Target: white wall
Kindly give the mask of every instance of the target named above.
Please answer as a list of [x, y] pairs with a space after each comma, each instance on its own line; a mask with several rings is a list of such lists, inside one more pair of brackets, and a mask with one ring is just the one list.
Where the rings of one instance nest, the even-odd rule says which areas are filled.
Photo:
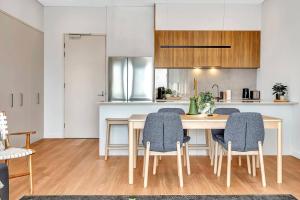
[[153, 56], [153, 33], [154, 15], [152, 6], [146, 7], [140, 6], [138, 7], [108, 7], [108, 10], [104, 7], [45, 7], [44, 16], [45, 30], [45, 95], [45, 114], [44, 118], [45, 122], [45, 138], [60, 138], [64, 137], [64, 90], [63, 86], [64, 82], [64, 69], [63, 46], [63, 37], [65, 33], [82, 33], [107, 34], [107, 56]]
[[[226, 4], [224, 8], [224, 4], [213, 4], [203, 3], [201, 4], [158, 4], [156, 7], [156, 29], [161, 30], [223, 30], [221, 29], [230, 30], [260, 30], [261, 26], [261, 4]], [[224, 27], [223, 24], [223, 18], [224, 20]]]
[[[258, 87], [262, 92], [262, 97], [265, 99], [273, 99], [271, 87], [276, 82], [281, 82], [287, 84], [289, 88], [289, 96], [291, 100], [299, 102], [300, 100], [300, 88], [299, 90], [300, 81], [299, 77], [300, 71], [300, 63], [299, 54], [300, 39], [299, 35], [300, 29], [300, 25], [299, 21], [300, 17], [300, 11], [299, 13], [300, 4], [300, 0], [267, 0], [263, 3], [262, 10], [262, 39], [261, 62], [261, 68], [258, 72]], [[289, 134], [290, 141], [289, 141], [292, 147], [292, 153], [300, 158], [300, 133], [299, 135], [300, 126], [299, 122], [300, 116], [300, 107], [298, 104], [293, 111], [293, 131], [283, 133], [285, 134]]]
[[43, 31], [43, 6], [36, 0], [0, 0], [0, 10], [1, 10], [7, 13], [12, 16], [13, 16], [27, 24], [39, 30]]

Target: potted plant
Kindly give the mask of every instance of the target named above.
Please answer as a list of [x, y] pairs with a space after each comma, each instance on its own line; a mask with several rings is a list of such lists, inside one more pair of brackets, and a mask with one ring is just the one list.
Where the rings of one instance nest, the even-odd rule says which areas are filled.
[[282, 84], [283, 83], [277, 83], [272, 87], [273, 93], [274, 96], [275, 94], [276, 100], [281, 100], [287, 92], [287, 86]]
[[198, 101], [197, 101], [199, 112], [202, 114], [212, 114], [215, 104], [214, 98], [212, 93], [210, 92], [201, 92], [199, 96], [198, 97]]
[[166, 94], [166, 98], [167, 98], [171, 97], [173, 93], [171, 89], [169, 88], [165, 90], [167, 91], [165, 92]]

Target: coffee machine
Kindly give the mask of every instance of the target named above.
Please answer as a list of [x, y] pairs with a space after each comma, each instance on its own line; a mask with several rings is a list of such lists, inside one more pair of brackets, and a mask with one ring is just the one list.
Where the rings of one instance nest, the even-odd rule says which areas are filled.
[[164, 87], [158, 87], [157, 92], [157, 99], [161, 100], [164, 99], [165, 99], [165, 92], [166, 92]]

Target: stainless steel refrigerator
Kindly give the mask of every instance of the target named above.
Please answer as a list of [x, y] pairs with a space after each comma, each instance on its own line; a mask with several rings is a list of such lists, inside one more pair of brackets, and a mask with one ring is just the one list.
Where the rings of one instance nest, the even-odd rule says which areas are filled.
[[108, 73], [109, 83], [108, 92], [109, 90], [108, 99], [110, 101], [153, 101], [154, 76], [154, 72], [153, 61], [152, 57], [109, 57]]

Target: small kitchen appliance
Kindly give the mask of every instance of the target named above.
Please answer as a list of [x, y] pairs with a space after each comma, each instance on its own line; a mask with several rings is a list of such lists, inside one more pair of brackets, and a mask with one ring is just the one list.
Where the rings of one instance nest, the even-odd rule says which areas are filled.
[[250, 97], [250, 92], [249, 88], [243, 88], [242, 97], [242, 99], [249, 99]]
[[260, 100], [260, 91], [254, 90], [252, 91], [250, 91], [250, 99], [253, 100]]
[[165, 92], [166, 92], [164, 87], [158, 87], [157, 92], [157, 99], [165, 99]]

